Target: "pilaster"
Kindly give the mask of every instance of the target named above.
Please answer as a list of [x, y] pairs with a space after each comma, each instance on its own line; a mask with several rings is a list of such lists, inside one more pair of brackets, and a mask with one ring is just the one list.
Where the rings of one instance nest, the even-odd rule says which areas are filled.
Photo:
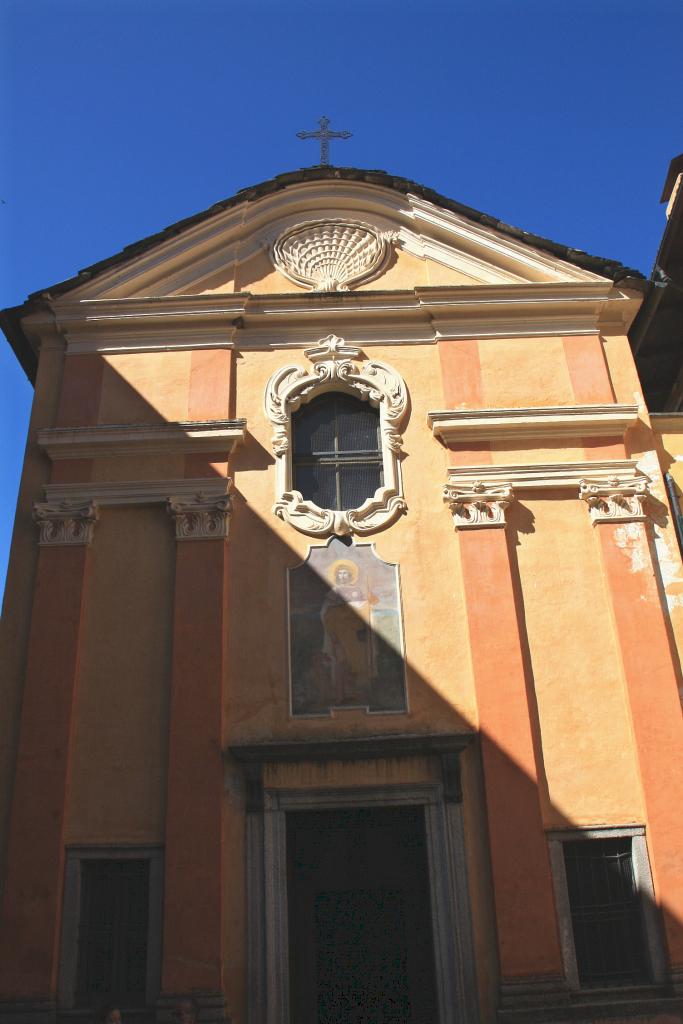
[[505, 514], [514, 496], [511, 484], [478, 482], [462, 486], [452, 481], [443, 491], [458, 533], [478, 710], [491, 858], [501, 980], [501, 1009], [513, 1008], [536, 997], [544, 1001], [564, 985], [548, 849], [542, 819], [532, 725], [532, 711], [522, 652], [521, 628], [515, 596], [514, 571], [507, 544]]
[[680, 769], [683, 746], [683, 724], [677, 686], [677, 666], [673, 659], [668, 617], [660, 589], [648, 517], [649, 492], [646, 480], [627, 482], [614, 477], [606, 486], [586, 480], [581, 483], [580, 495], [587, 504], [597, 535], [620, 651], [645, 807], [646, 833], [656, 900], [662, 912], [672, 982], [678, 986], [683, 972], [683, 822], [680, 811], [683, 806], [683, 774]]
[[227, 540], [231, 511], [229, 496], [170, 497], [167, 508], [174, 522], [177, 539], [171, 683], [165, 850], [165, 883], [162, 991], [158, 1009], [159, 1020], [181, 995], [201, 993], [207, 1020], [223, 1019], [223, 949], [222, 826], [223, 772], [221, 756], [222, 697], [226, 664], [226, 624]]
[[98, 514], [96, 505], [88, 500], [59, 504], [35, 504], [34, 516], [40, 531], [40, 546], [33, 603], [10, 826], [6, 877], [0, 927], [0, 1000], [29, 1004], [48, 1021], [54, 1010], [64, 865], [64, 833], [72, 750], [74, 709], [79, 671], [79, 659], [88, 570], [88, 552]]

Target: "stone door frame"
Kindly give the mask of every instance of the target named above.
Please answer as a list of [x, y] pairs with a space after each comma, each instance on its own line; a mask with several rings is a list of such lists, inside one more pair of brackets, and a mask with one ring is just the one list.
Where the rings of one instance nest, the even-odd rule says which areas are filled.
[[440, 1024], [474, 1024], [478, 1020], [476, 971], [474, 961], [461, 802], [447, 801], [442, 783], [422, 783], [405, 785], [327, 789], [263, 789], [260, 806], [247, 812], [248, 1010], [248, 1024], [290, 1024], [290, 994], [287, 883], [286, 814], [294, 811], [415, 805], [424, 807], [431, 902], [436, 988]]

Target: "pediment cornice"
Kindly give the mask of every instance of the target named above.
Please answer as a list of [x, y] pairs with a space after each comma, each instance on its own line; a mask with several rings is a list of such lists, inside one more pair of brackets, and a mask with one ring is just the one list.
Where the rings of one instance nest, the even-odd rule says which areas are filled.
[[280, 236], [300, 224], [323, 218], [367, 222], [380, 232], [393, 232], [397, 248], [457, 271], [477, 284], [509, 284], [529, 282], [594, 281], [607, 279], [490, 226], [442, 207], [414, 193], [398, 193], [386, 187], [360, 182], [326, 180], [293, 185], [272, 195], [225, 210], [188, 227], [140, 254], [99, 274], [69, 291], [70, 298], [118, 297], [145, 294], [167, 295], [186, 291], [262, 251], [270, 252]]

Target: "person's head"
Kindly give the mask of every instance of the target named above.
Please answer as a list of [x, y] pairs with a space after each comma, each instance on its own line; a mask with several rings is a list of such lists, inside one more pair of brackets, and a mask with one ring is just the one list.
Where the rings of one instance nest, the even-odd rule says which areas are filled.
[[359, 574], [359, 568], [357, 564], [349, 559], [340, 559], [333, 562], [327, 571], [327, 576], [333, 587], [339, 588], [352, 586], [357, 582]]
[[102, 1024], [122, 1024], [122, 1017], [120, 1009], [117, 1007], [111, 1006], [107, 1006], [100, 1015], [99, 1019]]
[[197, 1024], [197, 1018], [198, 1010], [197, 1005], [193, 999], [189, 998], [183, 998], [178, 1001], [174, 1009], [174, 1024]]

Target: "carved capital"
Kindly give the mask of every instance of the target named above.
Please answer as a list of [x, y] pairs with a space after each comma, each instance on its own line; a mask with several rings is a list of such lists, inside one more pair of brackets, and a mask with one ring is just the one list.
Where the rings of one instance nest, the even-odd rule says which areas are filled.
[[648, 517], [644, 507], [650, 495], [648, 479], [644, 476], [628, 480], [611, 477], [607, 481], [583, 479], [579, 482], [579, 497], [588, 504], [592, 523], [645, 521]]
[[177, 540], [196, 540], [227, 539], [232, 509], [229, 493], [219, 497], [208, 497], [201, 492], [191, 498], [181, 497], [169, 497], [166, 509], [174, 520]]
[[471, 529], [491, 527], [506, 527], [505, 511], [512, 501], [514, 496], [511, 486], [506, 484], [496, 485], [488, 485], [482, 481], [469, 485], [447, 484], [443, 490], [444, 500], [448, 505], [456, 529]]
[[92, 540], [95, 524], [100, 516], [97, 504], [92, 501], [64, 501], [60, 502], [51, 502], [33, 503], [33, 517], [39, 528], [39, 545], [44, 546], [56, 546], [89, 545]]

